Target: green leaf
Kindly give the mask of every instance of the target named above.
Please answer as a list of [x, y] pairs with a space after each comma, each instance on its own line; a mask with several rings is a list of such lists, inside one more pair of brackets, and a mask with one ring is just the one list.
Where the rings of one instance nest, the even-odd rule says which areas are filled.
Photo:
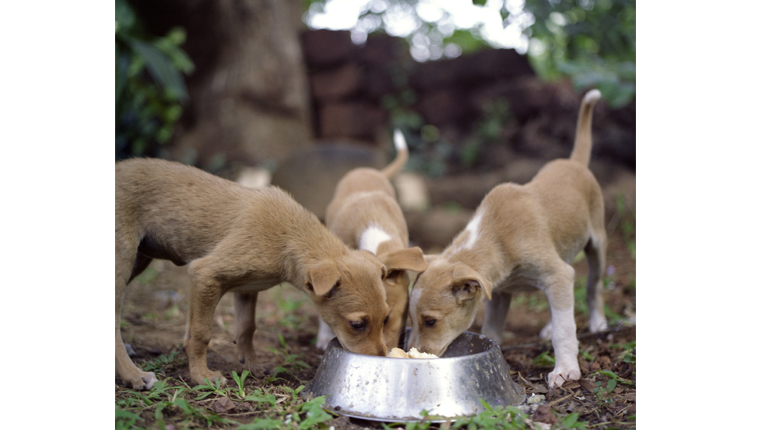
[[545, 351], [532, 360], [532, 364], [537, 366], [546, 367], [551, 367], [555, 365], [555, 359], [552, 357]]
[[144, 59], [146, 67], [156, 82], [166, 90], [171, 92], [173, 96], [182, 101], [187, 100], [187, 93], [183, 78], [164, 53], [151, 44], [137, 39], [131, 38], [129, 41], [131, 47], [138, 55]]
[[562, 425], [566, 427], [572, 428], [576, 423], [578, 419], [579, 415], [578, 413], [572, 413], [565, 417], [562, 421]]
[[615, 379], [610, 379], [607, 384], [607, 390], [608, 392], [612, 392], [615, 388], [617, 384], [617, 380]]

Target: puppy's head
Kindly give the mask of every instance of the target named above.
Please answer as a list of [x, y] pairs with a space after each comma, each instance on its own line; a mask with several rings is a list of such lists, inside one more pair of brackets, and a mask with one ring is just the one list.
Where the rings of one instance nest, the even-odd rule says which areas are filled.
[[460, 262], [451, 262], [442, 258], [429, 258], [430, 264], [427, 270], [420, 274], [412, 291], [409, 306], [412, 323], [412, 332], [407, 347], [416, 347], [419, 351], [435, 354], [440, 356], [454, 339], [469, 328], [475, 317], [478, 306], [484, 298], [491, 298], [492, 284], [484, 277], [467, 265]]
[[331, 328], [345, 350], [363, 354], [385, 356], [387, 351], [383, 337], [384, 322], [389, 315], [389, 308], [386, 302], [386, 291], [382, 280], [388, 274], [385, 266], [369, 251], [352, 251], [339, 258], [321, 261], [307, 268], [305, 286], [321, 317]]
[[405, 328], [408, 312], [410, 272], [422, 272], [428, 267], [428, 263], [424, 259], [422, 251], [418, 246], [386, 253], [381, 253], [379, 257], [386, 267], [387, 271], [383, 281], [386, 291], [386, 300], [390, 310], [383, 332], [386, 345], [388, 350], [399, 346], [399, 340], [402, 332]]

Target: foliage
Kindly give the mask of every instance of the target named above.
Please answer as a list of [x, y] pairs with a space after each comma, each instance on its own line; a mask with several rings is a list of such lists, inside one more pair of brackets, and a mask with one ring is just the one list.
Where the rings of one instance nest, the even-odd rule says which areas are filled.
[[[504, 27], [519, 21], [523, 36], [529, 40], [528, 56], [539, 75], [546, 79], [570, 77], [576, 88], [583, 90], [594, 87], [599, 89], [612, 107], [623, 107], [635, 98], [635, 42], [636, 26], [635, 0], [526, 0], [522, 8], [496, 0], [501, 5], [499, 13]], [[428, 59], [457, 56], [464, 53], [477, 51], [492, 46], [479, 23], [471, 28], [457, 28], [451, 24], [451, 15], [441, 8], [440, 18], [432, 22], [422, 18], [418, 12], [419, 0], [385, 0], [381, 2], [369, 2], [359, 16], [355, 29], [369, 33], [389, 31], [389, 22], [400, 16], [414, 21], [416, 28], [404, 37], [409, 44], [413, 56], [421, 50], [425, 51]], [[303, 0], [306, 16], [324, 12], [327, 0]], [[484, 7], [488, 3], [484, 0], [471, 0], [474, 6]]]
[[599, 88], [612, 107], [620, 107], [629, 103], [635, 95], [635, 65], [636, 49], [635, 42], [636, 26], [635, 0], [526, 0], [524, 9], [536, 17], [535, 22], [529, 29], [532, 47], [531, 58], [534, 66], [541, 75], [548, 78], [571, 76], [575, 87], [583, 89], [594, 87]]
[[166, 143], [172, 136], [174, 125], [182, 113], [182, 104], [188, 98], [183, 75], [191, 73], [194, 68], [193, 63], [180, 47], [185, 41], [185, 32], [180, 28], [171, 29], [165, 37], [153, 38], [143, 32], [138, 18], [126, 0], [116, 0], [115, 9], [116, 20], [115, 41], [116, 75], [116, 159], [148, 154], [154, 146]]

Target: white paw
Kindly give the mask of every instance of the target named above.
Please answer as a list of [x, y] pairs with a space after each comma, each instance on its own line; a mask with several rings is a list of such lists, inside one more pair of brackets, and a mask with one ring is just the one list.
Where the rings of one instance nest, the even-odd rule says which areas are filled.
[[539, 335], [541, 339], [545, 340], [549, 340], [551, 339], [552, 331], [552, 323], [550, 320], [550, 322], [546, 324], [542, 330], [541, 330]]
[[549, 390], [555, 387], [559, 387], [566, 381], [576, 380], [580, 379], [581, 375], [580, 369], [578, 368], [576, 363], [575, 368], [571, 367], [564, 369], [556, 367], [547, 377]]
[[592, 312], [590, 316], [589, 323], [589, 328], [591, 333], [597, 333], [605, 331], [609, 328], [606, 320], [604, 316], [596, 312]]
[[141, 372], [139, 376], [135, 378], [130, 380], [129, 383], [133, 389], [138, 390], [150, 390], [153, 386], [158, 380], [153, 372]]

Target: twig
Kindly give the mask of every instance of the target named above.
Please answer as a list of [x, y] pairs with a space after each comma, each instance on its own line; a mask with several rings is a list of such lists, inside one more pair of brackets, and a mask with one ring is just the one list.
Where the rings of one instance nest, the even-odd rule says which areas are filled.
[[565, 400], [569, 398], [577, 395], [581, 391], [577, 391], [579, 392], [573, 393], [571, 392], [570, 394], [566, 396], [559, 399], [557, 399], [547, 404], [550, 406], [550, 407]]

